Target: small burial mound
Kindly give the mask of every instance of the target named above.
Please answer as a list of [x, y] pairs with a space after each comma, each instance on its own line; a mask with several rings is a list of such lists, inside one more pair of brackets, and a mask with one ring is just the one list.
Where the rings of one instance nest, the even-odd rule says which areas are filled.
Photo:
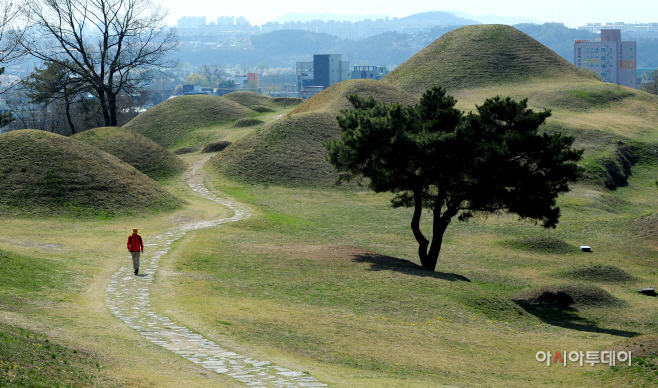
[[340, 130], [335, 118], [342, 109], [348, 109], [352, 106], [347, 99], [347, 95], [356, 94], [362, 97], [373, 96], [376, 100], [388, 103], [399, 102], [405, 104], [413, 104], [417, 102], [415, 98], [390, 86], [371, 80], [350, 80], [333, 85], [307, 101], [285, 117], [243, 137], [226, 150], [213, 158], [213, 163], [225, 174], [239, 180], [254, 183], [273, 183], [306, 186], [329, 186], [336, 180], [337, 174], [325, 159], [326, 151], [322, 145], [326, 140], [340, 137]]
[[225, 95], [223, 97], [231, 100], [237, 103], [253, 110], [262, 111], [258, 109], [269, 108], [271, 112], [275, 107], [290, 107], [302, 103], [301, 99], [286, 97], [277, 97], [273, 98], [250, 91], [235, 91], [237, 92], [232, 92]]
[[636, 278], [619, 268], [611, 265], [589, 265], [591, 266], [586, 266], [568, 269], [555, 274], [558, 276], [576, 280], [585, 280], [597, 282], [624, 282], [637, 280]]
[[570, 284], [562, 285], [548, 286], [527, 290], [509, 298], [522, 306], [527, 305], [537, 307], [565, 308], [572, 307], [621, 307], [625, 305], [625, 302], [615, 297], [606, 291], [597, 286], [590, 285]]
[[205, 95], [191, 95], [178, 97], [167, 100], [142, 113], [126, 124], [124, 128], [146, 136], [167, 149], [183, 139], [194, 130], [233, 122], [238, 119], [256, 113], [248, 108], [224, 97]]
[[456, 29], [445, 34], [412, 57], [383, 78], [382, 82], [390, 84], [402, 90], [418, 96], [433, 86], [443, 86], [450, 90], [481, 87], [503, 83], [530, 81], [537, 78], [568, 77], [586, 77], [583, 73], [579, 72], [576, 67], [545, 46], [529, 36], [513, 27], [504, 25], [471, 25]]
[[185, 168], [184, 162], [153, 141], [139, 134], [118, 127], [102, 127], [93, 129], [76, 134], [73, 138], [117, 157], [153, 179], [162, 179], [177, 175], [183, 172]]
[[578, 248], [556, 237], [542, 236], [538, 236], [536, 237], [529, 237], [518, 240], [507, 240], [502, 242], [501, 245], [512, 248], [533, 252], [559, 254], [577, 252]]
[[132, 213], [147, 210], [169, 210], [179, 206], [181, 201], [167, 192], [156, 182], [133, 167], [114, 156], [74, 139], [38, 130], [20, 130], [6, 133], [0, 135], [0, 209], [11, 214], [40, 214], [107, 215]]
[[326, 150], [322, 146], [322, 142], [339, 136], [339, 129], [333, 116], [329, 114], [312, 112], [288, 116], [249, 134], [234, 143], [228, 148], [213, 158], [212, 162], [225, 174], [238, 180], [254, 183], [273, 183], [293, 185], [319, 185], [328, 186], [336, 179], [337, 175], [330, 164], [325, 161]]

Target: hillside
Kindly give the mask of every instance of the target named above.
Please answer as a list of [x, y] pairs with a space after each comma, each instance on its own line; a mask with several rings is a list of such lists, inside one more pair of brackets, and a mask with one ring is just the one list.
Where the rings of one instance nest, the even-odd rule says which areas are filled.
[[222, 97], [206, 95], [192, 95], [190, 96], [182, 96], [170, 99], [142, 113], [125, 125], [124, 128], [140, 134], [152, 140], [164, 148], [170, 148], [185, 138], [194, 129], [214, 126], [224, 124], [255, 113], [255, 112], [231, 100]]
[[1, 212], [28, 214], [61, 214], [65, 213], [81, 215], [106, 214], [120, 214], [146, 210], [161, 210], [172, 209], [181, 204], [180, 200], [165, 191], [159, 184], [118, 158], [74, 139], [38, 130], [21, 130], [0, 134], [0, 208]]
[[117, 157], [153, 179], [159, 179], [174, 176], [183, 172], [185, 168], [184, 162], [179, 158], [166, 150], [155, 142], [139, 134], [118, 127], [101, 127], [82, 132], [72, 137], [77, 140], [106, 152]]
[[491, 85], [530, 81], [536, 79], [547, 79], [558, 76], [563, 79], [583, 77], [571, 64], [548, 48], [515, 28], [503, 25], [472, 25], [459, 28], [445, 34], [388, 74], [382, 81], [412, 94], [420, 95], [431, 85], [442, 85], [449, 90], [482, 87]]
[[213, 159], [213, 163], [224, 173], [237, 179], [252, 182], [265, 182], [295, 185], [316, 185], [327, 186], [332, 184], [337, 176], [330, 165], [324, 159], [326, 152], [322, 144], [326, 140], [339, 137], [340, 131], [335, 118], [342, 109], [347, 109], [351, 106], [345, 96], [356, 94], [362, 97], [372, 96], [376, 99], [390, 103], [397, 102], [412, 104], [416, 102], [416, 98], [382, 83], [370, 80], [351, 80], [334, 85], [305, 102], [287, 116], [252, 133], [237, 141]]

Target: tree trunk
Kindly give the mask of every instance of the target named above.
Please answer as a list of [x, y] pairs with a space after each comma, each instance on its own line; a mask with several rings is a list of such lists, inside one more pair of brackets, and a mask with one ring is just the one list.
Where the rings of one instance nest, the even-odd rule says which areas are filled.
[[422, 213], [422, 196], [420, 191], [414, 191], [414, 214], [412, 220], [411, 227], [414, 235], [419, 245], [418, 252], [421, 263], [423, 267], [429, 270], [434, 271], [437, 263], [441, 248], [443, 236], [453, 217], [457, 212], [449, 209], [442, 216], [441, 213], [443, 202], [440, 198], [437, 198], [434, 209], [433, 220], [433, 234], [431, 243], [425, 238], [420, 229], [420, 221]]
[[67, 89], [65, 85], [64, 89], [64, 93], [65, 97], [64, 96], [65, 104], [65, 110], [66, 116], [69, 126], [71, 130], [71, 134], [74, 135], [76, 134], [75, 127], [72, 121], [70, 113], [70, 107], [71, 101], [70, 103], [69, 97], [67, 93]]
[[104, 90], [100, 89], [95, 90], [97, 91], [102, 112], [105, 126], [111, 126], [111, 120], [107, 105], [107, 102]]
[[117, 112], [116, 99], [116, 95], [113, 93], [108, 93], [108, 105], [110, 117], [110, 122], [111, 122], [110, 126], [116, 127], [117, 125]]

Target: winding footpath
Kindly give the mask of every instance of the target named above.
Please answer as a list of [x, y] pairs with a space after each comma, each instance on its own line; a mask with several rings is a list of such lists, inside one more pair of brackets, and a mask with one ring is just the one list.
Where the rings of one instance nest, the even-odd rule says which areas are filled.
[[273, 365], [270, 361], [259, 361], [228, 350], [164, 316], [158, 315], [153, 308], [150, 301], [150, 288], [153, 283], [153, 277], [159, 266], [159, 261], [170, 249], [170, 245], [181, 238], [189, 231], [217, 226], [245, 219], [251, 216], [248, 210], [234, 201], [218, 197], [205, 187], [199, 169], [214, 155], [210, 155], [192, 166], [186, 173], [187, 184], [197, 193], [234, 211], [234, 217], [188, 224], [155, 238], [147, 245], [149, 254], [144, 257], [141, 264], [144, 275], [135, 276], [131, 265], [122, 267], [113, 275], [105, 295], [107, 305], [113, 314], [150, 341], [171, 351], [194, 363], [220, 374], [226, 374], [248, 386], [257, 387], [326, 387], [327, 385], [304, 373]]

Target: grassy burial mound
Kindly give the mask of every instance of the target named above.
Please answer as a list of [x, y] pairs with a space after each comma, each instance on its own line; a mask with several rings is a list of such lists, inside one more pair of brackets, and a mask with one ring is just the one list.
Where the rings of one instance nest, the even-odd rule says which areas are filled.
[[431, 85], [442, 85], [450, 90], [483, 87], [495, 84], [507, 84], [511, 82], [525, 82], [537, 79], [550, 79], [556, 77], [567, 78], [580, 76], [578, 70], [568, 62], [550, 49], [524, 33], [510, 26], [502, 25], [470, 25], [448, 32], [425, 48], [387, 75], [383, 81], [415, 95], [421, 95]]
[[625, 185], [634, 163], [655, 163], [655, 151], [658, 140], [655, 124], [658, 120], [658, 97], [626, 87], [599, 81], [574, 66], [534, 39], [510, 26], [496, 25], [474, 25], [457, 29], [446, 34], [387, 75], [382, 81], [417, 96], [433, 86], [443, 86], [458, 99], [457, 108], [470, 111], [487, 98], [499, 95], [519, 100], [527, 98], [529, 107], [539, 110], [550, 109], [553, 114], [544, 126], [547, 131], [557, 131], [577, 137], [574, 147], [586, 149], [582, 164], [585, 168], [585, 178], [588, 182], [611, 189]]
[[3, 212], [23, 214], [118, 214], [148, 210], [166, 210], [175, 208], [180, 205], [180, 200], [168, 193], [156, 182], [133, 167], [114, 156], [74, 139], [38, 130], [19, 130], [0, 135], [0, 208]]
[[388, 85], [369, 80], [351, 80], [334, 85], [305, 102], [287, 116], [260, 129], [242, 138], [213, 159], [222, 172], [237, 179], [249, 182], [276, 183], [294, 185], [327, 186], [332, 184], [337, 176], [330, 164], [325, 161], [326, 151], [322, 145], [326, 140], [337, 138], [341, 133], [335, 118], [342, 109], [347, 109], [351, 106], [346, 97], [354, 93], [362, 97], [373, 96], [376, 100], [412, 104], [416, 102], [415, 98]]
[[222, 96], [246, 107], [259, 112], [268, 110], [272, 111], [278, 108], [285, 107], [290, 107], [301, 103], [302, 99], [281, 97], [274, 98], [249, 91], [235, 91]]
[[145, 136], [165, 148], [172, 147], [196, 129], [205, 128], [228, 123], [256, 113], [248, 108], [230, 99], [222, 97], [205, 95], [194, 95], [190, 96], [182, 96], [170, 99], [154, 107], [139, 115], [123, 127]]
[[102, 127], [93, 129], [76, 134], [73, 138], [117, 157], [153, 179], [161, 179], [177, 175], [183, 172], [185, 168], [184, 162], [153, 141], [139, 134], [118, 127]]

